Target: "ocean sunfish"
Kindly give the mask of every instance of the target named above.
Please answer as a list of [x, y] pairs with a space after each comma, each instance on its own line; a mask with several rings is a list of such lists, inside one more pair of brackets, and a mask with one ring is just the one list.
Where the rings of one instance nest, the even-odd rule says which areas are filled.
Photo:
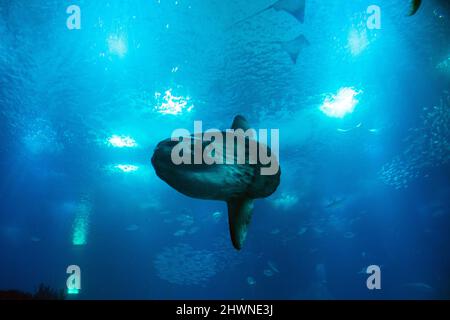
[[[172, 152], [179, 142], [168, 138], [158, 144], [151, 160], [153, 166], [158, 177], [180, 193], [193, 198], [208, 200], [219, 200], [227, 202], [230, 233], [232, 242], [235, 248], [239, 250], [242, 248], [252, 216], [254, 199], [267, 197], [274, 193], [280, 184], [281, 169], [278, 164], [278, 159], [273, 159], [276, 163], [278, 169], [273, 175], [264, 175], [262, 170], [270, 165], [264, 165], [259, 161], [249, 162], [251, 145], [256, 146], [258, 151], [265, 148], [275, 158], [273, 153], [268, 146], [245, 135], [243, 139], [235, 138], [234, 150], [229, 151], [225, 148], [226, 144], [206, 139], [205, 132], [182, 138], [193, 142], [188, 150], [183, 149], [183, 157], [185, 152], [195, 159], [197, 152], [202, 152], [203, 158], [214, 143], [214, 156], [223, 159], [223, 164], [216, 163], [188, 164], [184, 163], [176, 164], [172, 160]], [[238, 132], [247, 132], [250, 128], [244, 117], [236, 116], [232, 125], [235, 135], [239, 135]], [[243, 165], [239, 163], [236, 156], [238, 148], [245, 148], [245, 161]], [[224, 160], [229, 158], [234, 159], [233, 165]], [[228, 133], [217, 131], [220, 135], [228, 137]], [[195, 147], [198, 143], [202, 148]]]

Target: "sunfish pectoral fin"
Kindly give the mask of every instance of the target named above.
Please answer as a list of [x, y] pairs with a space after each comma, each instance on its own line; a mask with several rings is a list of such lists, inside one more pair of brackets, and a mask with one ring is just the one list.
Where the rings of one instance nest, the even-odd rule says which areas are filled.
[[253, 210], [253, 199], [245, 198], [241, 198], [231, 199], [227, 201], [228, 209], [229, 225], [231, 238], [233, 245], [237, 250], [241, 249], [246, 238], [248, 227], [251, 221]]

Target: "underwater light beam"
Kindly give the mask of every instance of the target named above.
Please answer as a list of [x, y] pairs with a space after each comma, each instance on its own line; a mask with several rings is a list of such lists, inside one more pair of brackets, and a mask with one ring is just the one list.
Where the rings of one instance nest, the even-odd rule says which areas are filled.
[[75, 246], [83, 246], [87, 244], [87, 237], [89, 226], [89, 219], [91, 210], [91, 206], [87, 201], [83, 200], [83, 202], [79, 204], [73, 226], [72, 244]]
[[363, 52], [368, 46], [369, 45], [369, 41], [367, 33], [368, 32], [364, 29], [363, 31], [353, 30], [350, 33], [348, 39], [348, 46], [350, 49], [351, 53], [353, 56], [357, 56]]
[[125, 37], [116, 35], [112, 35], [108, 38], [107, 42], [110, 55], [111, 54], [116, 55], [122, 58], [127, 54], [128, 50], [127, 42], [126, 41]]
[[194, 107], [194, 105], [190, 104], [190, 98], [188, 97], [176, 96], [172, 95], [172, 90], [170, 89], [165, 92], [165, 94], [161, 99], [161, 93], [157, 92], [155, 94], [155, 98], [159, 104], [154, 107], [158, 113], [165, 115], [178, 115], [182, 114], [185, 110], [190, 113]]
[[119, 164], [121, 165], [116, 165], [114, 168], [118, 169], [123, 172], [126, 173], [130, 173], [135, 172], [139, 170], [139, 167], [134, 165], [127, 165]]
[[112, 146], [118, 148], [132, 148], [137, 147], [137, 145], [136, 141], [132, 138], [128, 136], [123, 136], [113, 135], [108, 139], [108, 143]]
[[336, 118], [344, 118], [347, 114], [351, 114], [354, 110], [359, 101], [355, 98], [362, 92], [354, 89], [350, 87], [342, 87], [336, 95], [331, 95], [327, 97], [320, 108], [321, 111], [329, 117]]

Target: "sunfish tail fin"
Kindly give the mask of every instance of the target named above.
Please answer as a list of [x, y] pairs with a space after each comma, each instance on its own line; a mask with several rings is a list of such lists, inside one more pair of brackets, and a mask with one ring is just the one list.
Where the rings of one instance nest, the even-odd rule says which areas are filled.
[[233, 245], [237, 250], [241, 250], [247, 234], [249, 224], [250, 224], [253, 212], [253, 199], [245, 198], [237, 198], [235, 199], [231, 199], [227, 201], [228, 209], [229, 226], [231, 238]]

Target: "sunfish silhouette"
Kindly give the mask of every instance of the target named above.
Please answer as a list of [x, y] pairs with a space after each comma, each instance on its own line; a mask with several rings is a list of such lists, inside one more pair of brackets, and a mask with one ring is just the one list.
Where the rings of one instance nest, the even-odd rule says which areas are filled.
[[296, 19], [302, 23], [304, 22], [305, 10], [305, 0], [279, 0], [273, 4], [259, 11], [252, 15], [233, 24], [235, 26], [252, 18], [262, 13], [271, 9], [278, 11], [284, 11], [290, 14], [296, 18]]
[[[227, 202], [228, 208], [229, 225], [232, 243], [236, 249], [240, 250], [245, 240], [252, 215], [254, 199], [267, 197], [276, 191], [280, 183], [281, 170], [276, 159], [278, 170], [274, 175], [261, 175], [261, 168], [268, 167], [259, 162], [252, 164], [248, 161], [249, 157], [250, 139], [245, 137], [245, 150], [246, 158], [245, 164], [237, 164], [235, 151], [231, 154], [234, 158], [234, 164], [225, 164], [227, 149], [221, 154], [220, 147], [216, 150], [224, 160], [222, 164], [184, 164], [176, 165], [172, 160], [172, 150], [179, 142], [168, 139], [159, 143], [155, 150], [151, 161], [157, 175], [170, 186], [184, 195], [194, 198], [208, 200], [221, 200]], [[246, 131], [250, 128], [244, 117], [238, 115], [233, 122], [232, 129], [236, 130], [241, 129]], [[202, 152], [213, 142], [203, 140], [204, 133], [186, 137], [193, 140], [202, 142]], [[257, 141], [253, 140], [257, 146], [258, 151], [262, 145], [271, 152], [269, 148]], [[190, 156], [195, 155], [196, 148], [192, 144]], [[235, 146], [234, 151], [239, 147], [239, 141]], [[223, 131], [222, 136], [227, 135]]]

